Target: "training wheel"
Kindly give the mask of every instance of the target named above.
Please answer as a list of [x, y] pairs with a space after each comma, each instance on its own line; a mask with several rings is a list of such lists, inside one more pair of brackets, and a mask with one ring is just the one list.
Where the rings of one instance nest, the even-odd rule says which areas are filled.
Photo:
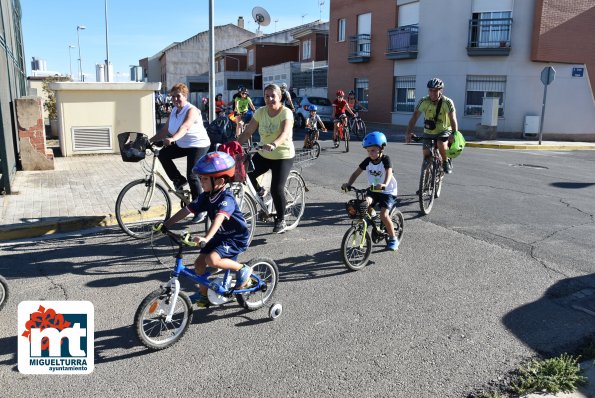
[[283, 308], [281, 303], [276, 303], [272, 305], [269, 310], [269, 317], [273, 320], [274, 320], [280, 316], [282, 312]]

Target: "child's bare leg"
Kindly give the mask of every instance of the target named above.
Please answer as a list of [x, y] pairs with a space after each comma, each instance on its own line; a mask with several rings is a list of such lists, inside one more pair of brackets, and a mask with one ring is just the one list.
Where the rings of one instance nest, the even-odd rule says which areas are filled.
[[386, 228], [387, 232], [387, 234], [391, 237], [395, 237], [394, 227], [391, 219], [389, 213], [388, 208], [382, 208], [380, 214], [381, 221], [382, 221]]
[[[207, 254], [203, 254], [201, 253], [195, 261], [194, 266], [196, 275], [202, 275], [205, 273], [207, 265]], [[200, 293], [204, 296], [206, 296], [208, 290], [206, 286], [200, 285], [199, 284], [199, 289]]]

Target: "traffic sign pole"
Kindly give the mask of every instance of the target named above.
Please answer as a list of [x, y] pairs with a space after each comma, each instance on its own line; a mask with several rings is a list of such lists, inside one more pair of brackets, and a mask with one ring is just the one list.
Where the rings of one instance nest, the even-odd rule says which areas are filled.
[[542, 106], [541, 116], [539, 130], [539, 141], [538, 145], [542, 145], [542, 133], [544, 117], [548, 85], [552, 83], [555, 77], [555, 71], [553, 67], [549, 66], [543, 69], [541, 73], [541, 80], [544, 85], [544, 92]]

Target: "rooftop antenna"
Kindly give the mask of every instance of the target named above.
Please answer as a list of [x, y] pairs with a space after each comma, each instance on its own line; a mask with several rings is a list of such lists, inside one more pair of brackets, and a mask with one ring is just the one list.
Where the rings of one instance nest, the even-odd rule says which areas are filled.
[[254, 7], [252, 11], [252, 15], [254, 20], [258, 25], [258, 30], [257, 28], [256, 34], [258, 35], [262, 34], [261, 30], [260, 29], [261, 26], [267, 26], [271, 23], [271, 19], [269, 14], [264, 8], [256, 6], [258, 7]]
[[275, 21], [274, 19], [275, 27], [275, 33], [277, 30], [277, 22], [279, 21], [277, 18]]
[[325, 1], [324, 0], [320, 0], [319, 4], [320, 10], [320, 21], [322, 21], [322, 10], [323, 6], [325, 3]]
[[302, 21], [302, 26], [304, 23], [304, 17], [309, 14], [306, 14], [308, 13], [301, 15]]

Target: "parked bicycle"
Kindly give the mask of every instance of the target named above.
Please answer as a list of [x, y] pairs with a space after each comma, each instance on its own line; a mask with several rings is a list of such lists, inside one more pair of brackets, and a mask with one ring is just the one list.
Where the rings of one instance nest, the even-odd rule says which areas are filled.
[[3, 308], [7, 301], [9, 296], [8, 282], [7, 281], [1, 274], [0, 276], [0, 310]]
[[419, 137], [414, 135], [411, 139], [415, 142], [422, 142], [430, 148], [430, 159], [423, 159], [420, 176], [419, 187], [417, 192], [421, 211], [425, 216], [431, 213], [435, 198], [439, 198], [443, 184], [444, 172], [442, 158], [439, 151], [436, 138], [431, 138]]
[[[274, 220], [277, 211], [274, 207], [272, 198], [269, 189], [263, 197], [259, 195], [248, 177], [243, 183], [235, 182], [231, 184], [231, 189], [238, 201], [242, 209], [247, 208], [254, 208], [258, 216], [258, 220], [267, 222]], [[286, 230], [290, 230], [296, 228], [304, 212], [305, 206], [305, 193], [307, 190], [304, 179], [296, 169], [292, 169], [289, 174], [284, 187], [285, 199], [286, 199], [285, 218], [287, 226]], [[247, 168], [252, 170], [251, 161], [252, 156], [262, 147], [255, 143], [252, 147], [245, 147]]]
[[[351, 226], [344, 235], [341, 244], [341, 251], [344, 263], [347, 268], [354, 271], [360, 270], [367, 265], [371, 253], [372, 243], [376, 244], [384, 240], [388, 244], [390, 237], [378, 213], [375, 209], [369, 207], [366, 198], [367, 189], [359, 189], [352, 187], [348, 187], [347, 190], [356, 192], [356, 199], [349, 200], [346, 204], [346, 210], [349, 218], [353, 220]], [[401, 242], [404, 232], [404, 219], [402, 214], [395, 206], [391, 209], [389, 214], [393, 224], [395, 235]]]
[[338, 137], [334, 147], [337, 148], [340, 146], [340, 141], [343, 141], [345, 146], [345, 152], [349, 152], [350, 130], [349, 124], [346, 121], [347, 115], [343, 114], [339, 118], [339, 122], [337, 127], [337, 131]]
[[359, 112], [355, 112], [355, 116], [350, 118], [349, 121], [349, 128], [352, 133], [356, 136], [358, 140], [361, 140], [366, 134], [366, 127], [365, 123], [359, 115]]
[[317, 140], [319, 134], [319, 130], [316, 128], [308, 128], [306, 132], [306, 137], [305, 144], [304, 148], [312, 150], [312, 155], [314, 158], [318, 158], [320, 154], [321, 150], [321, 146]]
[[[177, 244], [178, 250], [175, 259], [175, 264], [168, 282], [146, 296], [139, 306], [135, 314], [134, 323], [137, 334], [143, 345], [153, 350], [160, 350], [171, 346], [181, 339], [192, 322], [193, 316], [193, 305], [189, 296], [180, 289], [179, 276], [188, 278], [195, 283], [208, 287], [208, 298], [211, 305], [222, 305], [235, 299], [244, 308], [252, 311], [265, 306], [271, 299], [277, 287], [279, 280], [279, 273], [277, 265], [273, 260], [266, 258], [253, 259], [246, 264], [253, 270], [247, 286], [235, 290], [234, 272], [226, 270], [221, 273], [214, 273], [218, 269], [211, 269], [202, 275], [198, 275], [183, 264], [183, 251], [185, 247], [197, 247], [196, 243], [191, 240], [190, 234], [179, 235], [167, 230], [163, 231]], [[274, 318], [280, 314], [280, 306], [276, 304], [269, 313], [269, 317]]]
[[[176, 190], [165, 176], [161, 173], [159, 164], [157, 160], [159, 151], [163, 148], [155, 143], [149, 143], [147, 135], [141, 133], [127, 132], [118, 135], [122, 159], [126, 162], [136, 162], [146, 159], [147, 153], [153, 155], [151, 160], [143, 164], [143, 170], [147, 176], [143, 178], [135, 180], [126, 185], [119, 194], [115, 206], [115, 213], [118, 224], [126, 234], [134, 238], [141, 239], [150, 237], [152, 233], [152, 226], [157, 222], [170, 218], [172, 211], [172, 203], [170, 193], [179, 199], [179, 208], [183, 207], [191, 202], [191, 194], [189, 190]], [[245, 217], [250, 233], [250, 242], [254, 233], [256, 218], [256, 211], [252, 204], [241, 202], [240, 208]], [[208, 228], [208, 218], [205, 218], [205, 228]]]

